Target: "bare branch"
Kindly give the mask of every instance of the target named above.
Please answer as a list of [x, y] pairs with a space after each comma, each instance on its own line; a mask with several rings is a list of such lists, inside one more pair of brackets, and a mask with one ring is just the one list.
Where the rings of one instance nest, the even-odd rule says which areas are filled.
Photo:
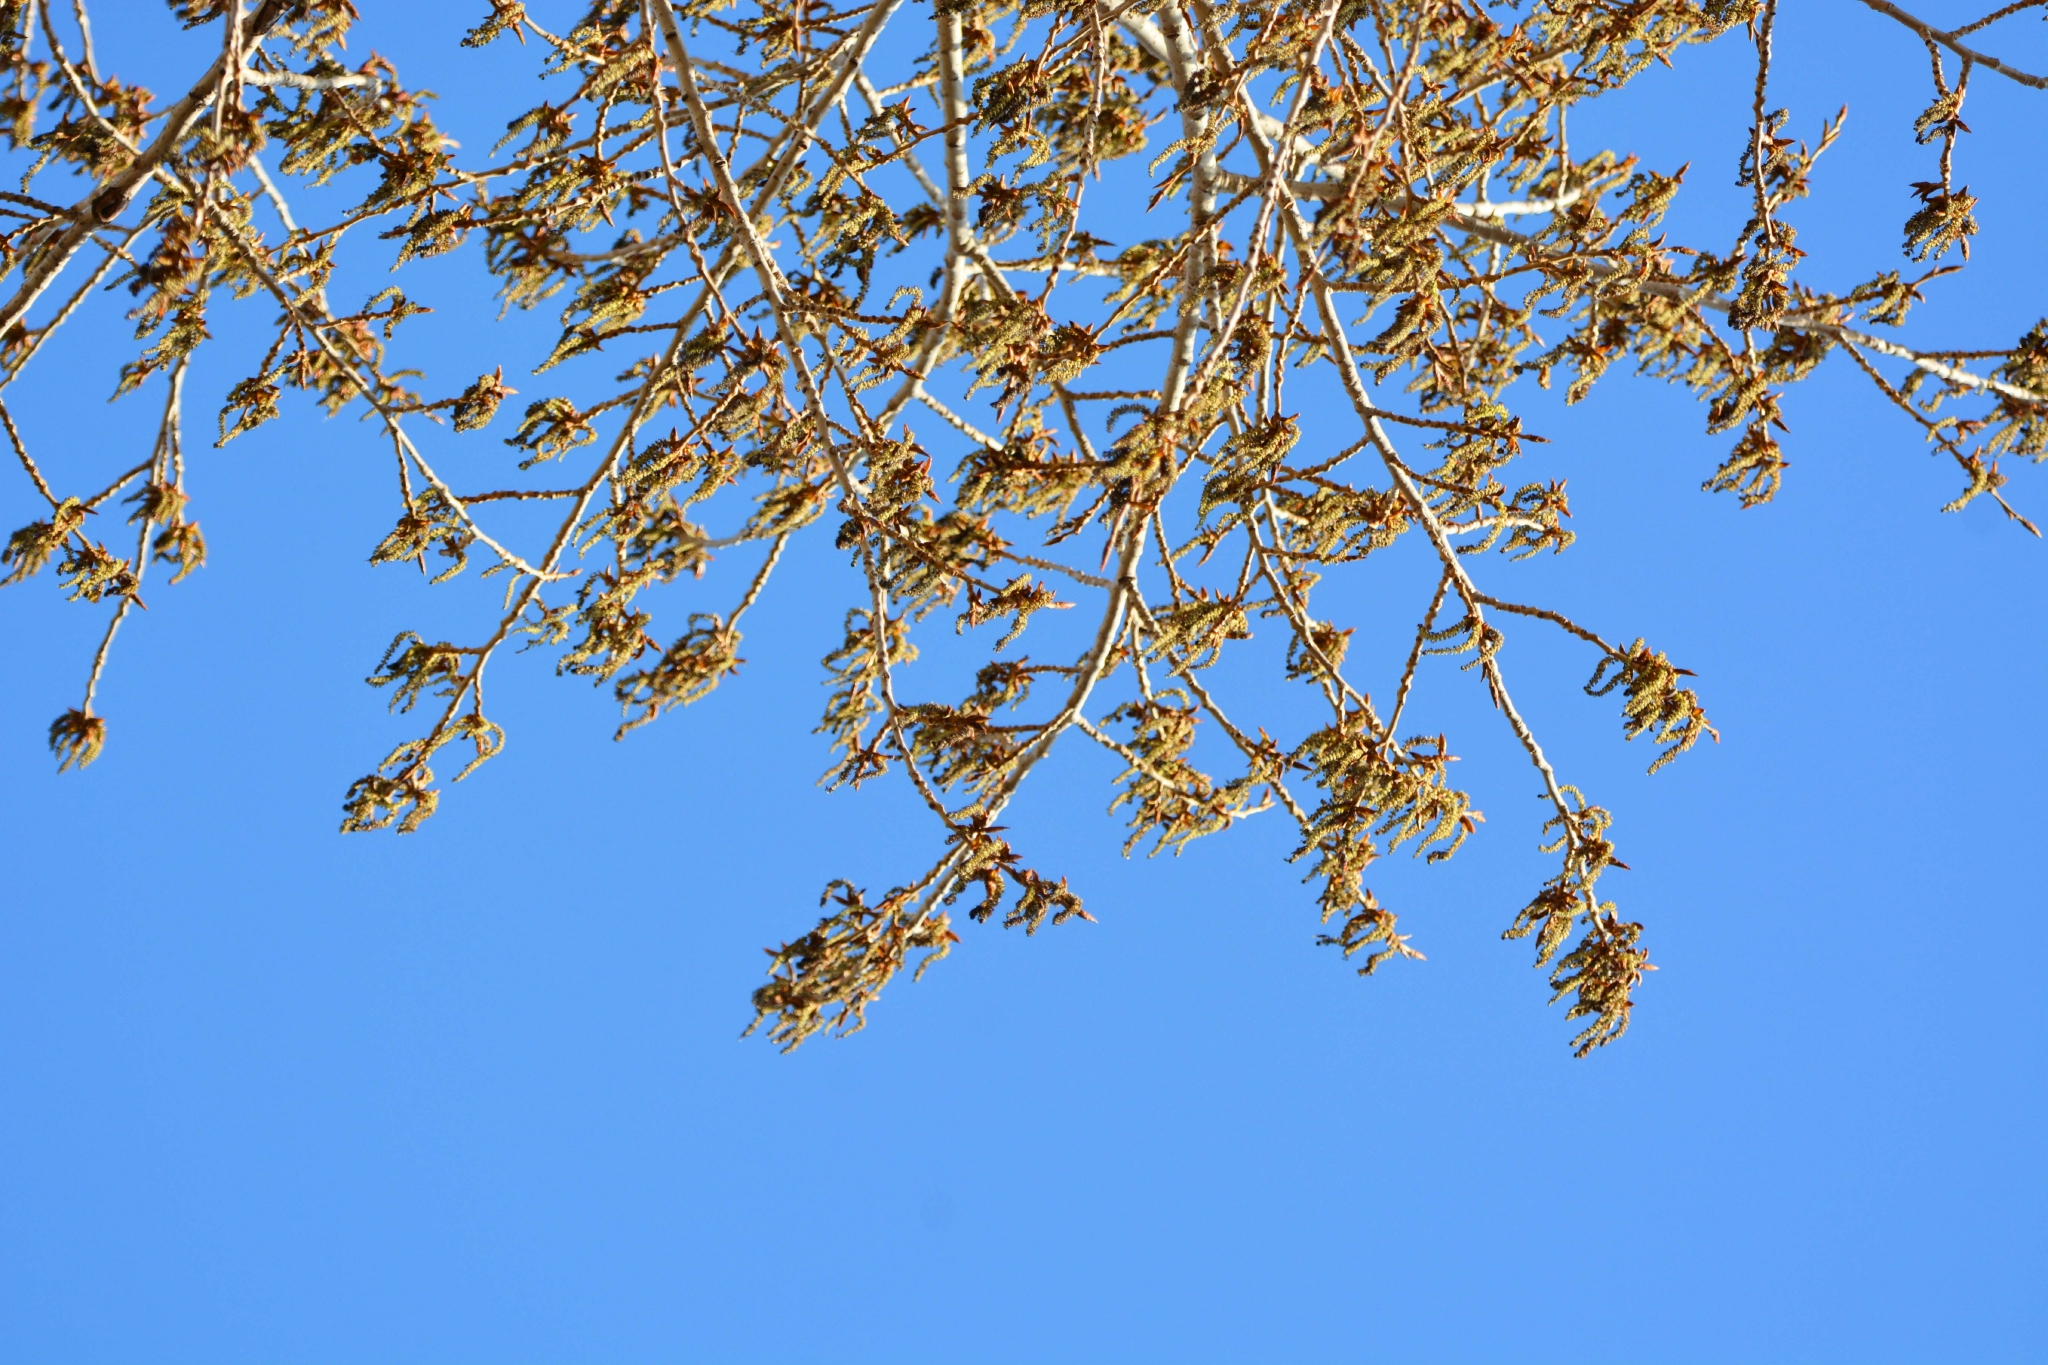
[[[1962, 44], [1956, 35], [1934, 28], [1886, 0], [1860, 0], [1868, 7], [1895, 20], [1925, 39], [1948, 49], [1968, 62], [1996, 72], [2024, 85], [2038, 89], [2048, 89], [2048, 77], [2031, 75], [2006, 65], [1997, 59]], [[1969, 26], [1974, 29], [1986, 21]]]

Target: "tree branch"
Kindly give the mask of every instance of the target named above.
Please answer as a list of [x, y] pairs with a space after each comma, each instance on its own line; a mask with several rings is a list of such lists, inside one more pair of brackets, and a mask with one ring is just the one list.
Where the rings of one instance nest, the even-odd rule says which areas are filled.
[[1886, 0], [1860, 0], [1868, 7], [1897, 21], [1926, 40], [1943, 46], [1970, 63], [1989, 69], [2027, 86], [2038, 89], [2048, 89], [2048, 77], [2036, 76], [2017, 70], [1988, 55], [1962, 44], [1955, 35], [1935, 28]]

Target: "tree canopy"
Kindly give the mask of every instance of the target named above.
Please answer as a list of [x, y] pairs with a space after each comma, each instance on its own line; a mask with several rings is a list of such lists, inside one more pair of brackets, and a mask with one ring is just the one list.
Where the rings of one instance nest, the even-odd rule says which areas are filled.
[[[1365, 879], [1394, 850], [1449, 859], [1482, 819], [1452, 777], [1449, 736], [1405, 733], [1410, 700], [1434, 657], [1458, 664], [1440, 685], [1481, 687], [1540, 779], [1555, 873], [1504, 918], [1569, 1004], [1581, 1055], [1622, 1035], [1649, 958], [1642, 925], [1602, 896], [1602, 873], [1622, 863], [1609, 812], [1557, 771], [1514, 699], [1501, 650], [1514, 631], [1565, 631], [1656, 771], [1716, 733], [1688, 672], [1630, 624], [1599, 628], [1502, 588], [1513, 562], [1573, 545], [1565, 482], [1517, 478], [1528, 384], [1590, 401], [1612, 365], [1685, 387], [1726, 449], [1703, 489], [1758, 507], [1788, 478], [1783, 393], [1827, 362], [1847, 366], [1955, 467], [1954, 511], [2030, 532], [2000, 462], [2048, 456], [2048, 324], [1968, 350], [1925, 351], [1898, 340], [1909, 313], [1969, 259], [1977, 202], [1957, 174], [1971, 80], [2048, 84], [1997, 55], [1999, 33], [2044, 15], [2027, 0], [1946, 31], [1884, 0], [1860, 3], [1929, 61], [1898, 260], [1826, 263], [1832, 291], [1798, 245], [1798, 206], [1845, 116], [1805, 121], [1772, 104], [1773, 0], [939, 0], [777, 4], [764, 0], [608, 0], [553, 7], [492, 0], [464, 45], [523, 44], [546, 96], [476, 152], [443, 133], [463, 123], [377, 55], [354, 61], [350, 0], [171, 0], [166, 20], [218, 34], [218, 56], [165, 97], [101, 66], [85, 0], [0, 0], [0, 97], [21, 191], [0, 193], [0, 424], [43, 510], [6, 541], [5, 583], [40, 575], [108, 617], [79, 702], [49, 726], [59, 770], [90, 765], [109, 737], [93, 698], [154, 567], [174, 585], [205, 564], [207, 546], [186, 488], [186, 375], [218, 309], [254, 309], [271, 339], [226, 392], [200, 396], [206, 439], [226, 444], [296, 402], [363, 413], [392, 458], [393, 523], [369, 563], [500, 579], [503, 608], [456, 640], [399, 634], [367, 679], [416, 730], [343, 794], [343, 831], [418, 830], [443, 795], [505, 747], [484, 703], [486, 670], [528, 649], [612, 692], [623, 737], [742, 672], [742, 627], [797, 534], [828, 535], [849, 566], [846, 617], [824, 660], [829, 785], [904, 780], [931, 813], [930, 842], [886, 893], [833, 881], [816, 927], [774, 949], [755, 1018], [781, 1044], [860, 1027], [875, 996], [906, 966], [922, 972], [957, 942], [951, 911], [1031, 931], [1088, 914], [1068, 880], [1028, 866], [1000, 820], [1024, 780], [1062, 740], [1111, 750], [1127, 850], [1174, 850], [1263, 812], [1292, 823], [1330, 944], [1371, 972], [1417, 952]], [[1750, 208], [1733, 238], [1680, 245], [1660, 225], [1696, 167], [1646, 165], [1626, 148], [1572, 146], [1572, 110], [1717, 40], [1754, 48], [1749, 125], [1709, 131]], [[72, 487], [51, 433], [18, 427], [3, 393], [80, 310], [126, 305], [136, 344], [108, 379], [161, 414], [153, 445], [107, 487]], [[560, 310], [559, 340], [472, 378], [406, 369], [407, 263], [447, 256], [482, 266], [503, 308]], [[1428, 546], [1435, 583], [1412, 601], [1381, 588], [1373, 609], [1413, 623], [1392, 691], [1370, 696], [1329, 588], [1404, 538]], [[1316, 699], [1313, 725], [1247, 713], [1210, 670], [1245, 650]], [[950, 692], [908, 668], [942, 625], [986, 643]], [[509, 447], [499, 487], [451, 483], [442, 441]], [[399, 283], [361, 299], [333, 297], [336, 265], [360, 255], [395, 267]], [[1026, 652], [1069, 609], [1081, 647]], [[695, 581], [730, 556], [743, 570], [719, 598]]]

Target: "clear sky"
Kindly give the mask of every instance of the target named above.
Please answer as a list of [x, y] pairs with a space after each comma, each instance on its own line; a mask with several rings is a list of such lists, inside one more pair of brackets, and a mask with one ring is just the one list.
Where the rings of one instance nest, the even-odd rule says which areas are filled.
[[[1099, 921], [1025, 936], [979, 926], [921, 983], [892, 985], [862, 1035], [783, 1055], [740, 1034], [766, 946], [807, 928], [829, 877], [885, 888], [929, 857], [929, 821], [893, 788], [824, 794], [818, 668], [857, 582], [820, 536], [803, 545], [747, 628], [745, 671], [707, 701], [613, 743], [610, 701], [531, 656], [493, 674], [510, 746], [413, 837], [337, 835], [341, 791], [407, 731], [360, 681], [394, 632], [462, 630], [496, 595], [362, 562], [392, 520], [388, 459], [367, 427], [305, 411], [195, 459], [192, 483], [212, 562], [126, 627], [101, 702], [113, 735], [97, 766], [56, 777], [42, 733], [74, 698], [102, 618], [38, 580], [0, 602], [0, 1361], [2022, 1361], [2048, 1359], [2047, 922], [2048, 552], [1985, 505], [1942, 517], [1957, 476], [1840, 360], [1791, 397], [1786, 491], [1758, 512], [1697, 491], [1723, 451], [1686, 395], [1615, 374], [1580, 408], [1533, 403], [1527, 477], [1569, 477], [1579, 546], [1505, 580], [1623, 639], [1643, 633], [1691, 669], [1723, 739], [1647, 779], [1648, 750], [1622, 744], [1615, 701], [1578, 695], [1589, 660], [1537, 632], [1510, 637], [1519, 698], [1562, 768], [1611, 810], [1630, 867], [1602, 885], [1647, 925], [1656, 962], [1627, 1040], [1584, 1062], [1506, 923], [1545, 875], [1531, 778], [1471, 677], [1441, 665], [1418, 725], [1449, 728], [1487, 826], [1446, 868], [1388, 859], [1372, 881], [1428, 956], [1361, 982], [1326, 948], [1277, 823], [1197, 844], [1181, 859], [1121, 860], [1106, 755], [1064, 751], [1035, 776], [1008, 821], [1036, 864], [1071, 877]], [[1805, 136], [1845, 101], [1851, 122], [1792, 218], [1832, 286], [1884, 269], [1932, 150], [1909, 147], [1927, 61], [1910, 34], [1848, 0], [1814, 0], [1781, 20], [1779, 94]], [[1957, 173], [1983, 200], [1974, 267], [1939, 288], [1911, 334], [1927, 346], [2007, 345], [2048, 310], [2039, 132], [2048, 96], [1978, 74]], [[1626, 141], [1660, 169], [1694, 163], [1673, 228], [1727, 241], [1744, 214], [1732, 182], [1752, 59], [1739, 40], [1683, 59], [1574, 129], [1574, 146]], [[480, 152], [531, 79], [534, 53], [454, 47], [485, 4], [367, 2], [361, 40], [443, 95], [443, 126]], [[132, 464], [153, 398], [106, 405], [119, 324], [66, 341], [6, 396], [33, 440], [81, 479]], [[407, 284], [443, 311], [412, 326], [425, 369], [466, 383], [478, 346], [547, 347], [548, 317], [482, 332], [461, 261]], [[198, 50], [143, 0], [97, 6], [102, 63], [168, 83]], [[253, 305], [193, 373], [192, 423], [200, 431], [269, 312]], [[2011, 20], [2013, 60], [2048, 67], [2037, 19]], [[36, 515], [25, 480], [0, 476], [5, 527]], [[2048, 479], [2022, 465], [2009, 492], [2039, 519]], [[1375, 620], [1370, 579], [1345, 606]], [[1407, 593], [1383, 628], [1413, 629]]]

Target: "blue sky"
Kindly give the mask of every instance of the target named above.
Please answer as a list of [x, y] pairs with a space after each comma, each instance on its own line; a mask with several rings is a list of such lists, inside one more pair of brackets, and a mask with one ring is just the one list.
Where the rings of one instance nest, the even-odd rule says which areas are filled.
[[[1722, 452], [1685, 394], [1614, 375], [1580, 408], [1532, 400], [1529, 477], [1570, 477], [1579, 545], [1500, 580], [1625, 639], [1641, 632], [1692, 669], [1723, 738], [1649, 779], [1609, 700], [1578, 695], [1590, 661], [1546, 634], [1514, 632], [1506, 655], [1521, 703], [1563, 770], [1613, 811], [1629, 870], [1602, 886], [1646, 924], [1657, 963], [1626, 1041], [1577, 1063], [1525, 949], [1498, 934], [1546, 873], [1530, 774], [1470, 676], [1440, 665], [1416, 724], [1449, 729], [1487, 826], [1447, 867], [1388, 859], [1373, 882], [1429, 957], [1362, 982], [1324, 948], [1284, 830], [1256, 823], [1174, 858], [1121, 860], [1106, 755], [1061, 750], [1007, 818], [1034, 863], [1072, 878], [1099, 921], [1025, 936], [977, 926], [922, 983], [893, 985], [861, 1036], [784, 1055], [739, 1035], [767, 945], [806, 928], [829, 877], [882, 887], [924, 865], [932, 835], [905, 791], [822, 792], [818, 668], [857, 582], [822, 537], [801, 544], [747, 629], [745, 671], [708, 700], [614, 744], [610, 701], [531, 657], [493, 676], [510, 747], [408, 839], [336, 835], [341, 791], [406, 731], [360, 681], [394, 632], [462, 630], [496, 595], [362, 562], [392, 518], [387, 457], [364, 426], [302, 411], [193, 462], [211, 564], [126, 627], [100, 701], [114, 731], [88, 772], [54, 776], [42, 731], [73, 700], [101, 620], [38, 579], [0, 605], [0, 1360], [1493, 1361], [2020, 1361], [2048, 1351], [2044, 1069], [2048, 1055], [2045, 551], [1988, 508], [1940, 516], [1956, 476], [1840, 361], [1791, 397], [1786, 492], [1758, 512], [1697, 492]], [[1804, 132], [1847, 101], [1849, 128], [1793, 217], [1827, 285], [1895, 263], [1926, 62], [1905, 31], [1847, 1], [1787, 9], [1778, 96]], [[2036, 92], [1977, 76], [1957, 175], [1983, 198], [1976, 264], [1917, 318], [1926, 346], [2006, 345], [2048, 310]], [[1737, 42], [1691, 53], [1573, 133], [1696, 167], [1672, 227], [1725, 240], [1744, 212], [1731, 181], [1752, 59]], [[61, 343], [8, 398], [33, 443], [81, 483], [129, 464], [149, 399], [109, 406], [113, 326]], [[443, 125], [477, 151], [495, 138], [484, 109], [526, 93], [531, 53], [455, 49], [476, 5], [365, 5], [364, 40], [444, 96]], [[546, 319], [478, 329], [461, 263], [422, 271], [414, 356], [465, 381], [479, 347], [547, 348]], [[120, 70], [184, 69], [158, 10], [98, 9], [102, 61]], [[256, 339], [257, 308], [193, 375], [195, 429]], [[1365, 580], [1342, 606], [1391, 638], [1413, 629], [1407, 593], [1388, 616]], [[35, 515], [32, 489], [0, 478], [7, 527]], [[2035, 19], [2018, 19], [2012, 56], [2048, 66]], [[2039, 519], [2045, 481], [2023, 466], [2009, 491]]]

